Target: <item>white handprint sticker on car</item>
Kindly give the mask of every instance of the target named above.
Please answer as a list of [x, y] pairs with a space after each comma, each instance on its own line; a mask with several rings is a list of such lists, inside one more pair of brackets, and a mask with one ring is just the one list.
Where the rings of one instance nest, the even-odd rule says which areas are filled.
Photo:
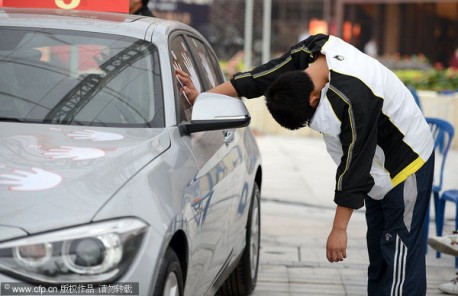
[[216, 86], [216, 81], [210, 66], [207, 59], [204, 54], [205, 53], [199, 52], [199, 56], [200, 58], [205, 71], [209, 82], [210, 82], [211, 86], [214, 87]]
[[50, 149], [43, 154], [50, 157], [53, 159], [69, 159], [76, 160], [86, 160], [100, 158], [105, 156], [105, 151], [95, 148], [76, 147], [66, 146], [60, 146], [60, 148], [54, 148]]
[[192, 81], [192, 82], [196, 88], [199, 93], [201, 92], [201, 87], [200, 82], [199, 82], [197, 73], [193, 65], [190, 57], [184, 52], [182, 52], [182, 56], [184, 61], [184, 63]]
[[17, 170], [13, 170], [13, 174], [0, 174], [0, 186], [3, 185], [9, 186], [8, 189], [12, 191], [34, 191], [45, 190], [50, 189], [58, 185], [62, 180], [61, 176], [51, 172], [38, 168], [31, 168], [30, 171]]
[[123, 135], [118, 134], [114, 133], [95, 131], [93, 130], [86, 130], [82, 131], [75, 131], [66, 135], [68, 136], [75, 140], [81, 140], [100, 141], [114, 141], [123, 139]]

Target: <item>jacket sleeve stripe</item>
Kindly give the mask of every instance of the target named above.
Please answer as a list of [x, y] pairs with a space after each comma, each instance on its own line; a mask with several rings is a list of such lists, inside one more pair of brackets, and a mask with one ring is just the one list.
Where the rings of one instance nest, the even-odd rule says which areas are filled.
[[[285, 65], [292, 61], [292, 57], [290, 56], [282, 62], [274, 67], [270, 69], [268, 69], [262, 72], [254, 74], [253, 77], [255, 79], [272, 73], [283, 67]], [[298, 54], [296, 53], [304, 52], [308, 54], [312, 57], [313, 57], [313, 53], [308, 48], [303, 45], [303, 46], [300, 47], [291, 51], [291, 55]], [[242, 77], [237, 77], [240, 78]]]
[[313, 54], [311, 50], [310, 50], [304, 45], [300, 47], [291, 51], [291, 54], [293, 54], [297, 53], [301, 51], [303, 51], [311, 56], [309, 57], [312, 58], [313, 58]]
[[234, 78], [235, 80], [248, 77], [252, 76], [252, 74], [248, 72], [247, 72], [234, 76]]
[[355, 131], [354, 121], [355, 123], [352, 107], [352, 105], [349, 99], [343, 94], [334, 88], [335, 87], [330, 86], [329, 89], [335, 93], [338, 97], [348, 105], [348, 114], [351, 128], [351, 132], [352, 138], [350, 145], [348, 146], [347, 157], [344, 170], [340, 176], [339, 175], [336, 188], [338, 191], [342, 191], [342, 180], [349, 167], [352, 160], [353, 150], [353, 148], [357, 139], [356, 130]]
[[286, 59], [286, 60], [272, 68], [262, 72], [258, 73], [252, 76], [255, 78], [255, 79], [272, 73], [276, 71], [285, 65], [289, 63], [292, 59], [291, 57], [290, 57]]
[[404, 181], [411, 175], [415, 173], [418, 169], [422, 167], [425, 162], [424, 160], [419, 157], [411, 163], [396, 175], [392, 180], [393, 187], [397, 186], [399, 184]]

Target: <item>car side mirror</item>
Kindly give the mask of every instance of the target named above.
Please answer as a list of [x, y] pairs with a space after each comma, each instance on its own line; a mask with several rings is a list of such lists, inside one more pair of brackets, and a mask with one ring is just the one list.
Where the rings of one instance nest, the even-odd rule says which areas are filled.
[[181, 124], [181, 127], [187, 135], [188, 134], [201, 131], [218, 130], [239, 128], [248, 126], [251, 120], [248, 110], [242, 100], [233, 97], [212, 93], [201, 93], [196, 99], [193, 106], [191, 122]]

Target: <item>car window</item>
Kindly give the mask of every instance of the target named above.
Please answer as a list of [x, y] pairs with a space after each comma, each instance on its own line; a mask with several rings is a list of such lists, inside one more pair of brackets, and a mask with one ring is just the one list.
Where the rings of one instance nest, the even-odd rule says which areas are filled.
[[[173, 38], [170, 47], [170, 53], [173, 65], [173, 69], [180, 69], [189, 74], [198, 92], [206, 91], [223, 82], [222, 76], [216, 59], [213, 54], [208, 51], [203, 42], [196, 38], [188, 36], [187, 40], [182, 34]], [[178, 121], [189, 121], [191, 118], [192, 107], [184, 94], [178, 91], [178, 96], [179, 116]], [[176, 87], [179, 91], [180, 88], [180, 84], [179, 80], [175, 78]]]
[[203, 42], [194, 37], [190, 37], [190, 46], [197, 60], [197, 63], [200, 67], [203, 74], [202, 79], [206, 90], [210, 89], [222, 83], [221, 75], [219, 71], [219, 67], [214, 56], [208, 51]]
[[[202, 86], [201, 81], [199, 75], [198, 69], [194, 61], [190, 51], [187, 45], [183, 36], [179, 35], [174, 38], [173, 39], [170, 45], [170, 53], [173, 65], [172, 71], [175, 69], [180, 69], [184, 71], [189, 74], [191, 79], [198, 92], [206, 91]], [[178, 119], [179, 122], [184, 121], [190, 121], [191, 117], [192, 107], [187, 97], [182, 92], [178, 91], [178, 106], [179, 110]], [[180, 90], [180, 82], [175, 76], [175, 81], [177, 89]]]
[[87, 126], [138, 127], [164, 127], [163, 99], [159, 61], [157, 49], [150, 43], [132, 38], [103, 34], [62, 30], [10, 28], [2, 27], [0, 31], [0, 90], [0, 119], [5, 120], [15, 120], [27, 122], [82, 125]]

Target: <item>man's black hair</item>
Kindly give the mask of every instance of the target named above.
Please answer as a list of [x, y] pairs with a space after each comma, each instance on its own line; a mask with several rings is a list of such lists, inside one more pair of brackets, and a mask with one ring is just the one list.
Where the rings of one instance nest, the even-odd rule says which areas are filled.
[[143, 6], [147, 6], [149, 2], [149, 0], [142, 0], [142, 4]]
[[313, 108], [310, 104], [310, 94], [315, 89], [312, 81], [308, 74], [301, 70], [297, 70], [284, 73], [275, 79], [269, 87], [265, 95], [266, 99], [266, 106], [275, 120], [282, 126], [291, 130], [295, 130], [307, 126], [314, 113], [316, 108]]

